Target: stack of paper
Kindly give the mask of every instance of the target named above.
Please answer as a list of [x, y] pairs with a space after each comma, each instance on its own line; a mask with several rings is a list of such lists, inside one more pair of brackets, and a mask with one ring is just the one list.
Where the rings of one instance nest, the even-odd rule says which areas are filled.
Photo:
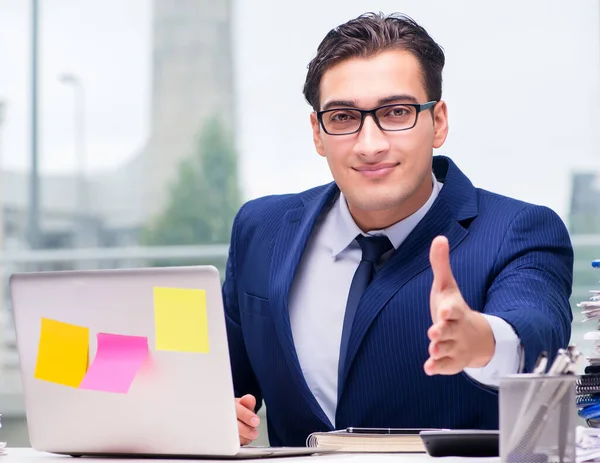
[[[585, 373], [579, 379], [576, 387], [578, 412], [580, 416], [586, 420], [588, 425], [592, 427], [600, 427], [600, 289], [590, 290], [591, 295], [590, 299], [577, 304], [582, 310], [584, 322], [592, 321], [596, 325], [594, 330], [589, 332], [584, 335], [584, 339], [593, 343], [590, 354], [587, 358], [588, 364], [585, 369]], [[600, 268], [600, 261], [594, 261], [591, 265], [595, 268]]]
[[591, 462], [600, 461], [600, 431], [596, 429], [586, 428], [582, 426], [578, 426], [576, 429], [576, 459], [577, 463]]
[[[6, 442], [0, 442], [0, 455], [5, 455], [6, 453]], [[2, 426], [0, 421], [0, 423], [0, 429]], [[1, 414], [0, 416], [1, 418]]]
[[584, 340], [591, 341], [593, 342], [593, 346], [589, 356], [586, 358], [590, 365], [600, 366], [600, 290], [592, 290], [593, 295], [590, 301], [581, 302], [577, 305], [583, 308], [584, 321], [592, 320], [597, 322], [598, 326], [598, 330], [587, 332], [584, 336]]

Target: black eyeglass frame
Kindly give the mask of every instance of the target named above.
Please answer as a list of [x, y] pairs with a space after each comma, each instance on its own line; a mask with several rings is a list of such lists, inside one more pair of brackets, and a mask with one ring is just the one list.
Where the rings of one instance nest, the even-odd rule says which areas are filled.
[[[379, 129], [383, 131], [395, 132], [409, 130], [415, 127], [418, 121], [419, 113], [427, 110], [435, 106], [439, 101], [430, 101], [422, 104], [402, 103], [388, 104], [367, 110], [355, 108], [347, 108], [343, 107], [330, 109], [316, 112], [317, 119], [326, 134], [334, 136], [349, 135], [360, 132], [363, 126], [366, 116], [371, 115]], [[376, 112], [382, 109], [396, 106], [407, 106], [414, 107], [416, 110], [415, 120], [412, 126], [400, 129], [384, 129], [381, 125], [377, 117]], [[345, 111], [343, 110], [359, 112], [361, 115], [361, 120], [357, 129], [351, 132], [337, 133], [328, 132], [323, 121], [323, 115], [330, 112], [339, 111]]]

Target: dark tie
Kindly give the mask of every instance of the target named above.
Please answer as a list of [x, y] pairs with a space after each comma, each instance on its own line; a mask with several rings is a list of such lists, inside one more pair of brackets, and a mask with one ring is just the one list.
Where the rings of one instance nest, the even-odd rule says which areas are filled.
[[382, 255], [394, 247], [386, 236], [374, 236], [366, 237], [362, 235], [358, 235], [356, 239], [362, 250], [362, 259], [354, 275], [350, 288], [348, 296], [344, 320], [340, 348], [340, 352], [338, 372], [338, 390], [340, 386], [348, 349], [348, 344], [356, 312], [361, 298], [364, 292], [373, 278], [375, 271], [375, 266]]

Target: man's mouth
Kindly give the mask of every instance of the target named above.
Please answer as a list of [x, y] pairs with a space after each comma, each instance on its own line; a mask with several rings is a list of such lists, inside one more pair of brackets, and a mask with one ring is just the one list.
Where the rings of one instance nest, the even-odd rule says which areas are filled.
[[381, 163], [377, 164], [372, 164], [359, 166], [352, 168], [366, 177], [371, 178], [377, 178], [384, 177], [394, 170], [393, 169], [399, 165], [399, 163]]

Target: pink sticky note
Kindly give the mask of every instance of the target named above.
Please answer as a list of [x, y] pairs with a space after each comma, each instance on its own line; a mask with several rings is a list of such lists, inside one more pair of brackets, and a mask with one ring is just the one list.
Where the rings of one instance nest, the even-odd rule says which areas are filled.
[[97, 333], [98, 347], [94, 360], [79, 387], [81, 389], [93, 390], [118, 393], [127, 393], [140, 367], [148, 355], [148, 342], [147, 337]]

